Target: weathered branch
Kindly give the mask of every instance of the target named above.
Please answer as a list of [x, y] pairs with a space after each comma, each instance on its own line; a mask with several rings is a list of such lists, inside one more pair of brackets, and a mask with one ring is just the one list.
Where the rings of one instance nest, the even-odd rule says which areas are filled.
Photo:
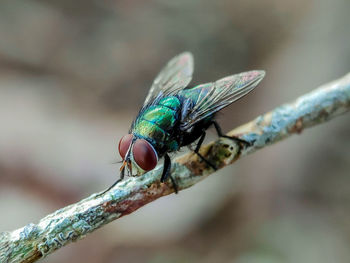
[[[87, 234], [114, 220], [130, 213], [150, 202], [160, 197], [173, 193], [171, 182], [163, 183], [159, 182], [162, 166], [140, 177], [128, 179], [120, 183], [110, 191], [101, 196], [94, 194], [79, 202], [58, 210], [42, 219], [38, 224], [31, 224], [11, 232], [4, 232], [0, 234], [0, 262], [33, 262], [49, 254], [63, 246], [71, 242], [82, 238]], [[231, 140], [222, 138], [201, 148], [201, 153], [219, 168], [229, 165], [241, 157], [287, 137], [295, 133], [299, 133], [304, 129], [331, 119], [350, 110], [350, 73], [344, 77], [323, 86], [289, 104], [283, 105], [230, 132], [229, 135], [237, 135], [251, 143], [251, 146], [237, 144]], [[180, 190], [190, 187], [206, 177], [215, 171], [199, 160], [196, 155], [189, 153], [175, 160], [172, 167], [172, 174], [175, 178]]]

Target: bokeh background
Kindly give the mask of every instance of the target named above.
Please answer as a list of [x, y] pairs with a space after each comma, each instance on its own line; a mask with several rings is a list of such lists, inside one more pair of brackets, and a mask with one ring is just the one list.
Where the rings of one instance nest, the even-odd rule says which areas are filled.
[[[191, 51], [195, 58], [194, 84], [216, 80], [230, 74], [253, 69], [266, 69], [267, 76], [258, 88], [251, 94], [223, 111], [219, 118], [225, 132], [346, 73], [350, 71], [350, 2], [346, 0], [300, 0], [178, 1], [54, 0], [1, 0], [0, 8], [0, 231], [12, 230], [38, 220], [49, 213], [105, 188], [117, 178], [119, 165], [112, 163], [118, 160], [117, 145], [119, 138], [126, 133], [155, 76], [170, 58], [184, 51]], [[300, 135], [257, 152], [228, 167], [186, 191], [160, 199], [133, 213], [104, 227], [80, 241], [57, 251], [42, 262], [84, 262], [88, 263], [131, 262], [223, 262], [252, 263], [275, 262], [350, 262], [350, 115], [344, 115], [330, 122], [305, 131]]]

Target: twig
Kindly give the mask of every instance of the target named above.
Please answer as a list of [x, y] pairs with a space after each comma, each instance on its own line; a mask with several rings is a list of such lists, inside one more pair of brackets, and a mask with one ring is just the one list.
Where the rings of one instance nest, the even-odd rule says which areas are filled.
[[[110, 191], [101, 196], [95, 194], [75, 204], [62, 208], [40, 220], [38, 224], [31, 224], [11, 232], [4, 232], [0, 234], [0, 262], [33, 262], [44, 257], [63, 246], [71, 242], [82, 238], [87, 234], [116, 219], [128, 214], [148, 203], [160, 197], [173, 193], [171, 182], [163, 183], [159, 181], [162, 170], [161, 166], [140, 177], [128, 179], [120, 183]], [[259, 149], [283, 139], [295, 133], [299, 133], [304, 129], [331, 119], [350, 110], [350, 73], [340, 79], [321, 87], [289, 104], [283, 105], [230, 132], [229, 135], [239, 136], [252, 144], [250, 146], [237, 144], [231, 140], [222, 138], [201, 148], [201, 153], [219, 168], [229, 165], [238, 159]], [[195, 184], [215, 171], [199, 160], [196, 155], [189, 153], [175, 160], [172, 167], [172, 173], [178, 184], [179, 190], [185, 189]]]

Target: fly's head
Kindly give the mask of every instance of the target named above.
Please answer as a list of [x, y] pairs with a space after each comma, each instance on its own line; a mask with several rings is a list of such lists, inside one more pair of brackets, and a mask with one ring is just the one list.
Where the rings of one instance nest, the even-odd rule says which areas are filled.
[[135, 135], [131, 134], [127, 134], [121, 138], [118, 149], [121, 157], [123, 158], [123, 162], [120, 170], [123, 175], [126, 169], [129, 176], [132, 176], [133, 168], [137, 171], [137, 175], [140, 175], [146, 172], [154, 169], [157, 164], [158, 160], [158, 155], [154, 147], [147, 140], [140, 138], [135, 137]]

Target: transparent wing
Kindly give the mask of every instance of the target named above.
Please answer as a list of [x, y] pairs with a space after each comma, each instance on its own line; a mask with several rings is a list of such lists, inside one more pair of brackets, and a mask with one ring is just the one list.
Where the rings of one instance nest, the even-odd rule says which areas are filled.
[[188, 52], [184, 52], [170, 60], [167, 64], [161, 71], [155, 79], [144, 102], [144, 106], [148, 104], [153, 100], [161, 93], [164, 95], [169, 95], [174, 94], [188, 85], [192, 78], [193, 70], [194, 66], [192, 54]]
[[226, 77], [213, 83], [202, 84], [191, 89], [187, 89], [182, 91], [183, 96], [190, 98], [193, 102], [193, 107], [189, 109], [185, 116], [183, 118], [181, 126], [180, 126], [182, 130], [186, 130], [193, 126], [194, 124], [220, 110], [247, 94], [255, 88], [265, 75], [265, 71], [250, 71]]

